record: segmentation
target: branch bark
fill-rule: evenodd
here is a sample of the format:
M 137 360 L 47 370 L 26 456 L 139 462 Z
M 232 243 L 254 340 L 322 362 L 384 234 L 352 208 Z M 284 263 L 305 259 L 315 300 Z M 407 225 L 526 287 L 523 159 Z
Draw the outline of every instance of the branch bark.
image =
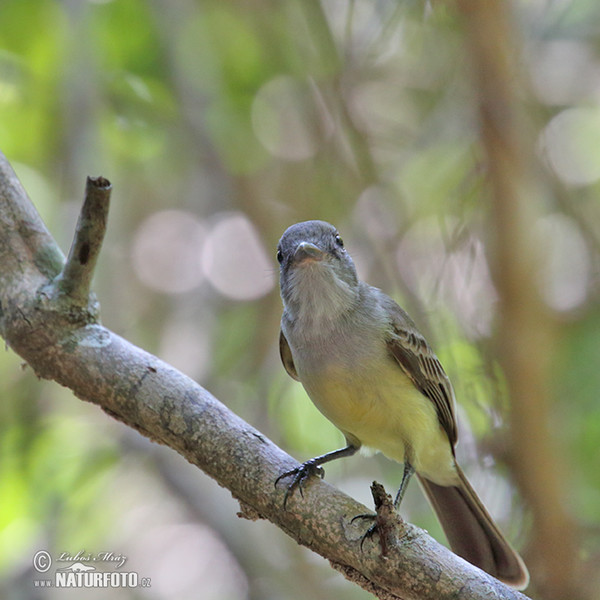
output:
M 297 541 L 328 559 L 334 568 L 380 598 L 411 600 L 459 598 L 464 600 L 485 598 L 518 599 L 526 598 L 453 554 L 419 529 L 397 518 L 385 530 L 385 558 L 376 537 L 360 545 L 365 528 L 360 519 L 351 524 L 352 518 L 369 510 L 322 480 L 310 480 L 302 496 L 296 493 L 289 499 L 287 511 L 282 508 L 285 488 L 275 489 L 274 482 L 279 474 L 298 465 L 295 461 L 254 428 L 239 418 L 199 385 L 158 358 L 133 345 L 99 324 L 97 302 L 82 292 L 90 287 L 92 255 L 97 257 L 104 231 L 109 182 L 99 179 L 91 201 L 100 207 L 100 218 L 91 218 L 95 225 L 80 227 L 67 263 L 39 217 L 4 156 L 0 154 L 0 332 L 9 346 L 31 366 L 37 375 L 70 388 L 79 399 L 92 402 L 117 419 L 156 442 L 168 445 L 231 492 L 240 501 L 242 517 L 268 519 Z M 85 215 L 90 207 L 87 201 L 79 224 L 91 224 Z M 87 243 L 91 253 L 80 251 Z

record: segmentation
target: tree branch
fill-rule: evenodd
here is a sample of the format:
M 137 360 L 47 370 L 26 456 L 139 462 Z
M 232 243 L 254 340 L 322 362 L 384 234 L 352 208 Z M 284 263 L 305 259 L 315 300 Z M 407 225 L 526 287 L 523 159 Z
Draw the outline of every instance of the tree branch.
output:
M 335 569 L 381 598 L 430 599 L 443 600 L 447 598 L 476 599 L 484 598 L 521 599 L 526 598 L 453 554 L 421 530 L 398 519 L 385 528 L 386 557 L 382 557 L 377 537 L 360 544 L 366 526 L 358 520 L 351 524 L 352 518 L 369 510 L 322 480 L 310 480 L 303 493 L 291 495 L 287 510 L 282 509 L 285 486 L 275 490 L 274 481 L 280 473 L 298 465 L 295 461 L 250 425 L 231 412 L 202 387 L 156 357 L 135 346 L 98 324 L 96 303 L 85 298 L 104 231 L 110 184 L 105 180 L 91 180 L 73 248 L 65 268 L 63 256 L 34 209 L 5 158 L 0 153 L 0 262 L 3 272 L 0 281 L 0 332 L 10 347 L 28 362 L 38 376 L 54 380 L 72 390 L 79 398 L 99 405 L 104 411 L 158 443 L 168 445 L 231 491 L 242 505 L 241 517 L 268 519 L 301 544 L 328 558 Z M 100 209 L 99 216 L 91 208 L 94 204 Z M 89 243 L 89 253 L 82 250 Z
M 83 306 L 88 304 L 93 274 L 106 229 L 111 189 L 111 185 L 109 181 L 101 177 L 95 178 L 88 177 L 87 179 L 83 206 L 77 224 L 74 240 L 64 267 L 55 283 L 62 293 L 70 296 L 71 301 Z

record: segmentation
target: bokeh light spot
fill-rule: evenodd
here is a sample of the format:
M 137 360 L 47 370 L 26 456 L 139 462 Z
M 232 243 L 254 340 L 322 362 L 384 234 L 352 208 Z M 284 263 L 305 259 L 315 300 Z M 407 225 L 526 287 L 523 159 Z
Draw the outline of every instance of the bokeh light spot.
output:
M 557 175 L 564 183 L 576 186 L 588 185 L 600 179 L 600 146 L 597 142 L 600 138 L 600 107 L 590 107 L 586 108 L 574 108 L 563 111 L 553 118 L 542 133 L 541 146 L 551 166 Z
M 220 218 L 207 236 L 202 263 L 206 277 L 219 293 L 236 300 L 254 300 L 266 294 L 273 288 L 275 282 L 274 267 L 254 227 L 247 217 L 241 213 L 227 213 Z
M 586 300 L 591 279 L 591 263 L 589 253 L 584 239 L 578 227 L 569 217 L 559 214 L 551 214 L 540 220 L 536 225 L 534 232 L 537 238 L 539 246 L 545 250 L 546 261 L 542 263 L 542 268 L 540 272 L 542 291 L 545 301 L 555 310 L 563 311 L 575 309 Z
M 142 223 L 135 234 L 132 247 L 132 258 L 135 271 L 140 280 L 149 287 L 160 292 L 174 294 L 187 292 L 199 286 L 204 278 L 200 260 L 205 234 L 205 226 L 196 216 L 188 212 L 176 210 L 155 212 Z
M 252 121 L 255 135 L 267 150 L 277 158 L 290 161 L 298 161 L 312 157 L 318 150 L 321 138 L 331 135 L 333 128 L 333 122 L 326 110 L 324 103 L 316 91 L 308 84 L 289 76 L 278 76 L 265 84 L 257 93 L 252 106 Z

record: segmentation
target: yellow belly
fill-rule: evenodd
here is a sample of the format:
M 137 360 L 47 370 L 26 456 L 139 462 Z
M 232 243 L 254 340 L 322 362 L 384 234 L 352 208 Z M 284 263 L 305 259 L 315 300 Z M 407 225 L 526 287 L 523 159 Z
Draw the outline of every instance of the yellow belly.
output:
M 302 382 L 308 394 L 319 410 L 351 440 L 357 440 L 363 445 L 380 451 L 388 457 L 398 462 L 405 462 L 405 452 L 410 452 L 412 465 L 418 473 L 441 485 L 449 485 L 457 481 L 451 445 L 445 432 L 440 426 L 434 404 L 416 389 L 410 380 L 393 360 L 374 366 L 361 365 L 359 369 L 349 372 L 333 366 L 321 371 L 318 376 L 310 379 L 302 378 Z

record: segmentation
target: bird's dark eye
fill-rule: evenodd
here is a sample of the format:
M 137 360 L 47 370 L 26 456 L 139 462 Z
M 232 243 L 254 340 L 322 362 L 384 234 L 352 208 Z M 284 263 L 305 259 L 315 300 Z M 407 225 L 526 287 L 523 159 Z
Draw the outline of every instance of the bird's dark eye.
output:
M 280 248 L 279 250 L 278 248 L 276 256 L 278 262 L 281 263 L 282 263 L 283 259 L 283 254 Z
M 336 233 L 335 240 L 337 244 L 340 248 L 344 248 L 344 243 L 340 235 Z

